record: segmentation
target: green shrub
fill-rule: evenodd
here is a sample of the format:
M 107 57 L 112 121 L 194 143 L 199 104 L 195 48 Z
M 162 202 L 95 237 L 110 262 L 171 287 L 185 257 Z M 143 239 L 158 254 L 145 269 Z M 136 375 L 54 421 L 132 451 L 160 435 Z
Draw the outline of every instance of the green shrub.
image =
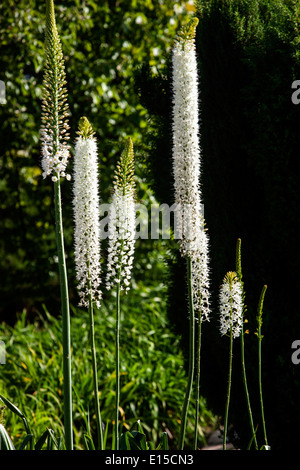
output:
M 170 448 L 177 444 L 182 402 L 185 390 L 186 380 L 183 357 L 180 346 L 180 339 L 174 332 L 165 315 L 165 289 L 159 284 L 146 287 L 139 283 L 122 301 L 123 306 L 120 337 L 121 357 L 121 418 L 124 424 L 124 430 L 129 430 L 137 420 L 141 421 L 148 439 L 158 445 L 162 431 L 168 432 Z M 0 392 L 22 410 L 36 436 L 42 435 L 46 427 L 51 428 L 56 436 L 62 435 L 63 429 L 62 423 L 63 415 L 62 386 L 63 374 L 62 365 L 61 320 L 47 312 L 33 323 L 28 321 L 25 310 L 13 327 L 2 324 L 0 328 L 0 334 L 6 346 L 6 364 L 1 366 Z M 89 323 L 87 311 L 74 308 L 71 320 L 72 336 L 72 364 L 74 395 L 74 418 L 75 448 L 83 448 L 84 441 L 83 434 L 87 431 L 84 413 L 89 414 L 90 425 L 94 437 L 95 423 L 89 340 Z M 114 344 L 115 318 L 112 299 L 108 298 L 95 316 L 95 336 L 97 352 L 100 401 L 103 422 L 108 426 L 108 446 L 110 446 L 113 429 L 115 398 L 115 370 Z M 24 424 L 13 414 L 6 410 L 5 415 L 5 425 L 17 448 L 24 438 Z M 214 422 L 214 418 L 206 408 L 205 400 L 201 399 L 202 429 L 202 439 L 199 444 L 204 444 L 204 428 Z M 193 407 L 191 407 L 189 432 L 192 434 Z

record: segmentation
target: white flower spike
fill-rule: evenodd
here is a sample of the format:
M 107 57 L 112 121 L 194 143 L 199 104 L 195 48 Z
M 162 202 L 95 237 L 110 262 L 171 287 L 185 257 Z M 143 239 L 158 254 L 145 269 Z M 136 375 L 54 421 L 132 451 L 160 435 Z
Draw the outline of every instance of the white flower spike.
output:
M 42 140 L 42 158 L 41 165 L 43 170 L 42 175 L 44 179 L 48 176 L 53 175 L 51 179 L 54 182 L 58 180 L 58 177 L 66 177 L 67 181 L 71 179 L 70 175 L 65 173 L 66 168 L 69 160 L 70 155 L 69 151 L 69 147 L 64 144 L 59 144 L 59 147 L 54 156 L 53 153 L 53 146 L 50 140 L 44 135 L 41 140 Z
M 233 338 L 239 337 L 242 329 L 243 307 L 243 293 L 242 286 L 235 272 L 227 272 L 220 289 L 220 331 L 222 335 L 228 334 L 232 328 L 232 332 Z
M 74 232 L 75 248 L 76 277 L 78 282 L 78 290 L 80 297 L 80 301 L 79 305 L 87 307 L 91 299 L 99 309 L 102 295 L 100 288 L 101 280 L 100 276 L 101 272 L 100 257 L 100 223 L 99 200 L 98 176 L 97 143 L 90 122 L 84 117 L 80 119 L 78 137 L 75 144 L 74 167 L 73 202 L 75 228 Z
M 108 290 L 116 283 L 120 283 L 120 289 L 126 292 L 130 289 L 130 282 L 135 244 L 135 226 L 136 222 L 135 205 L 134 161 L 133 146 L 132 141 L 129 137 L 119 163 L 116 169 L 111 207 L 110 209 L 108 230 L 109 236 L 108 258 L 107 269 L 107 280 L 106 285 Z
M 173 167 L 176 210 L 176 225 L 181 237 L 180 244 L 180 249 L 182 256 L 191 258 L 192 264 L 192 270 L 194 305 L 195 309 L 199 312 L 203 320 L 208 319 L 210 310 L 209 301 L 209 273 L 208 236 L 204 226 L 200 186 L 200 166 L 199 121 L 197 61 L 194 40 L 196 27 L 199 19 L 194 18 L 177 35 L 173 49 L 172 61 L 173 71 Z

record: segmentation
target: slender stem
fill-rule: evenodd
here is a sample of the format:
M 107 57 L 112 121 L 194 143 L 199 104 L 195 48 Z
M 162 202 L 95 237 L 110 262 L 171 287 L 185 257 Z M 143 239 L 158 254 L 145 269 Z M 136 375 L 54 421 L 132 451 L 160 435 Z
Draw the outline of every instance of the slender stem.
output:
M 244 329 L 242 324 L 241 339 L 241 355 L 242 371 L 243 379 L 248 411 L 250 426 L 256 450 L 258 449 L 257 439 L 256 438 L 256 434 L 254 426 L 249 394 L 247 382 L 245 363 L 244 339 Z M 243 301 L 244 305 L 243 310 L 243 316 L 245 312 L 245 297 L 244 284 L 242 280 L 242 275 L 241 252 L 241 240 L 242 239 L 238 238 L 236 246 L 236 272 L 241 283 L 243 290 Z
M 244 343 L 244 331 L 242 327 L 241 336 L 241 356 L 242 370 L 244 386 L 245 393 L 246 397 L 249 420 L 255 447 L 257 451 L 258 447 L 255 430 L 254 426 L 252 412 L 250 402 L 249 392 L 248 390 L 246 372 L 245 364 Z
M 190 400 L 192 388 L 194 374 L 195 354 L 195 320 L 193 300 L 192 279 L 191 260 L 189 257 L 187 261 L 188 293 L 189 297 L 189 309 L 190 313 L 189 324 L 189 360 L 188 381 L 182 413 L 181 427 L 179 445 L 181 450 L 183 450 L 185 437 L 186 428 L 187 420 L 187 416 Z
M 120 391 L 120 345 L 119 341 L 120 327 L 120 283 L 117 283 L 116 294 L 116 333 L 115 337 L 116 359 L 116 398 L 115 421 L 115 450 L 119 450 L 119 413 Z
M 94 394 L 96 417 L 97 428 L 98 444 L 98 449 L 103 451 L 103 434 L 100 407 L 98 389 L 97 361 L 96 356 L 95 338 L 94 325 L 94 319 L 93 302 L 90 294 L 89 297 L 89 308 L 90 330 L 90 340 L 92 361 L 93 373 L 93 380 Z
M 120 252 L 120 256 L 119 260 L 120 266 L 118 270 L 116 286 L 116 326 L 115 339 L 116 361 L 116 393 L 115 416 L 115 450 L 119 450 L 119 416 L 120 394 L 120 333 L 120 293 L 121 273 L 123 256 L 124 244 L 124 240 L 122 237 L 121 241 Z M 126 195 L 124 191 L 123 196 Z
M 258 330 L 258 366 L 259 372 L 258 370 L 259 378 L 259 389 L 260 401 L 262 420 L 264 437 L 265 441 L 265 445 L 268 446 L 267 436 L 266 429 L 264 413 L 263 397 L 262 388 L 262 375 L 261 368 L 262 358 L 261 347 L 262 339 L 261 332 L 261 328 L 259 325 Z
M 228 427 L 228 416 L 230 399 L 231 387 L 232 367 L 232 361 L 233 341 L 232 326 L 230 329 L 230 340 L 229 361 L 229 365 L 228 380 L 227 395 L 225 411 L 224 423 L 223 444 L 223 450 L 226 450 L 227 429 Z
M 195 379 L 196 385 L 196 404 L 195 402 L 196 410 L 195 422 L 194 439 L 194 450 L 197 450 L 198 429 L 199 411 L 200 388 L 200 368 L 201 346 L 201 330 L 202 320 L 200 312 L 199 315 L 198 319 L 197 338 L 197 343 L 196 364 L 196 375 Z
M 261 345 L 263 337 L 261 331 L 263 320 L 262 321 L 264 299 L 267 287 L 265 284 L 262 289 L 259 301 L 257 315 L 257 332 L 256 332 L 258 339 L 258 364 L 259 386 L 260 402 L 264 436 L 266 449 L 268 445 L 266 429 L 264 413 L 263 399 L 262 386 L 262 373 L 261 368 L 262 358 Z
M 55 216 L 56 226 L 56 234 L 60 282 L 61 295 L 62 317 L 63 354 L 63 369 L 64 381 L 63 385 L 64 395 L 64 418 L 65 440 L 66 450 L 73 450 L 72 417 L 72 390 L 71 367 L 71 356 L 70 319 L 69 300 L 67 274 L 64 245 L 63 230 L 62 214 L 61 195 L 60 180 L 58 177 L 58 181 L 54 183 Z

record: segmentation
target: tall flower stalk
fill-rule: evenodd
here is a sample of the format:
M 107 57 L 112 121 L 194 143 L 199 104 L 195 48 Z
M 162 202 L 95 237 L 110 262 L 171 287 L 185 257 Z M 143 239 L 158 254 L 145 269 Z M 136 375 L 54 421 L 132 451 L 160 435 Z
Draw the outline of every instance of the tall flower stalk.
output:
M 232 370 L 233 346 L 233 339 L 240 336 L 242 327 L 243 297 L 242 286 L 235 272 L 227 272 L 220 289 L 220 331 L 222 335 L 229 335 L 230 342 L 229 353 L 229 367 L 228 378 L 227 393 L 225 409 L 224 423 L 223 444 L 223 450 L 226 450 L 226 446 L 228 422 L 229 406 L 230 402 Z
M 115 170 L 112 201 L 110 209 L 108 230 L 109 238 L 106 285 L 108 290 L 116 286 L 116 331 L 115 338 L 116 360 L 116 394 L 115 417 L 115 450 L 119 450 L 119 414 L 120 392 L 120 344 L 119 340 L 120 334 L 121 292 L 127 293 L 130 288 L 130 281 L 133 262 L 133 258 L 135 243 L 135 192 L 134 169 L 134 157 L 132 140 L 129 138 L 126 143 L 119 162 Z
M 258 448 L 256 433 L 254 426 L 253 418 L 248 387 L 247 383 L 247 379 L 245 361 L 244 336 L 247 330 L 244 332 L 244 323 L 246 322 L 245 315 L 246 310 L 244 284 L 242 278 L 241 248 L 241 239 L 239 238 L 236 245 L 236 271 L 238 279 L 241 284 L 243 295 L 243 319 L 241 329 L 240 339 L 241 349 L 241 359 L 243 380 L 248 412 L 250 426 L 252 435 L 252 439 L 254 442 L 255 449 L 257 450 Z
M 92 127 L 87 118 L 83 117 L 79 123 L 78 137 L 75 144 L 73 198 L 75 230 L 74 231 L 76 275 L 80 300 L 79 305 L 88 308 L 90 325 L 90 339 L 93 374 L 93 384 L 96 416 L 98 443 L 98 448 L 103 451 L 103 435 L 98 388 L 98 379 L 94 324 L 94 307 L 99 308 L 102 295 L 100 288 L 101 281 L 100 248 L 100 224 L 99 201 L 98 174 L 97 143 Z
M 43 177 L 51 176 L 54 186 L 54 200 L 59 272 L 61 295 L 63 348 L 64 402 L 64 417 L 65 443 L 67 450 L 73 450 L 72 419 L 72 393 L 70 316 L 68 286 L 63 229 L 61 197 L 61 178 L 65 177 L 70 180 L 70 175 L 65 174 L 69 156 L 68 135 L 68 110 L 65 71 L 61 44 L 56 25 L 53 0 L 46 0 L 46 23 L 45 56 L 43 90 L 41 139 L 42 143 L 42 161 Z
M 262 387 L 262 352 L 261 347 L 263 336 L 261 332 L 262 328 L 262 324 L 263 306 L 265 294 L 267 289 L 267 287 L 265 284 L 262 289 L 258 305 L 257 314 L 257 330 L 256 334 L 258 338 L 258 368 L 259 388 L 260 404 L 264 438 L 265 442 L 264 447 L 265 450 L 270 450 L 268 442 L 266 428 L 264 410 L 263 396 Z
M 172 53 L 173 91 L 173 169 L 176 210 L 175 219 L 176 229 L 179 234 L 181 255 L 187 260 L 187 268 L 189 307 L 189 357 L 188 380 L 182 413 L 179 447 L 183 450 L 186 430 L 188 412 L 194 380 L 194 367 L 196 361 L 196 415 L 194 447 L 197 448 L 197 427 L 198 423 L 200 366 L 201 334 L 201 324 L 203 320 L 209 319 L 209 310 L 208 238 L 203 216 L 200 186 L 200 155 L 199 132 L 198 87 L 197 62 L 194 41 L 198 18 L 193 18 L 177 35 Z M 198 328 L 196 336 L 195 329 L 195 321 L 197 321 Z

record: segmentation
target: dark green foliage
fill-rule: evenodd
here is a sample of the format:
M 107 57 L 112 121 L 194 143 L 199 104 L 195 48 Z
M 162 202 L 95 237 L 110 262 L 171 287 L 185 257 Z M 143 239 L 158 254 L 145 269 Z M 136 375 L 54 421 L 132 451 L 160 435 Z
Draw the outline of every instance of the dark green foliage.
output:
M 300 109 L 291 102 L 291 83 L 300 77 L 299 56 L 299 3 L 287 0 L 199 0 L 197 4 L 199 23 L 196 34 L 196 45 L 199 60 L 202 164 L 202 187 L 206 222 L 210 238 L 212 291 L 214 296 L 212 321 L 203 328 L 201 387 L 214 409 L 221 414 L 224 406 L 224 393 L 226 389 L 226 368 L 224 364 L 225 342 L 220 337 L 218 329 L 218 289 L 225 272 L 234 268 L 235 243 L 239 236 L 243 242 L 243 270 L 250 335 L 245 337 L 245 347 L 251 403 L 259 405 L 255 326 L 256 308 L 262 284 L 268 284 L 264 310 L 264 337 L 262 348 L 265 413 L 271 447 L 280 448 L 297 443 L 298 437 L 295 418 L 300 412 L 299 397 L 300 382 L 296 368 L 291 362 L 291 344 L 300 332 L 298 301 L 298 274 L 300 267 L 299 234 L 300 178 L 297 166 L 300 145 L 299 118 Z M 157 194 L 167 202 L 172 198 L 172 179 L 163 180 L 163 175 L 171 175 L 171 133 L 163 134 L 170 129 L 171 103 L 170 66 L 163 81 L 159 76 L 156 82 L 164 86 L 151 101 L 159 103 L 163 98 L 166 108 L 149 106 L 156 122 L 161 124 L 162 133 L 158 136 L 153 152 L 153 174 L 162 173 Z M 242 388 L 238 345 L 235 349 L 230 417 L 244 445 L 249 437 L 246 408 L 243 413 Z M 180 304 L 173 300 L 170 314 L 181 328 L 185 312 Z M 140 84 L 143 103 L 156 88 L 152 77 Z M 175 288 L 169 291 L 177 295 L 177 301 L 183 298 L 183 286 L 179 291 L 176 280 L 184 277 L 184 266 L 180 269 L 176 263 Z M 257 407 L 254 411 L 254 425 L 258 424 L 258 438 L 262 430 Z

